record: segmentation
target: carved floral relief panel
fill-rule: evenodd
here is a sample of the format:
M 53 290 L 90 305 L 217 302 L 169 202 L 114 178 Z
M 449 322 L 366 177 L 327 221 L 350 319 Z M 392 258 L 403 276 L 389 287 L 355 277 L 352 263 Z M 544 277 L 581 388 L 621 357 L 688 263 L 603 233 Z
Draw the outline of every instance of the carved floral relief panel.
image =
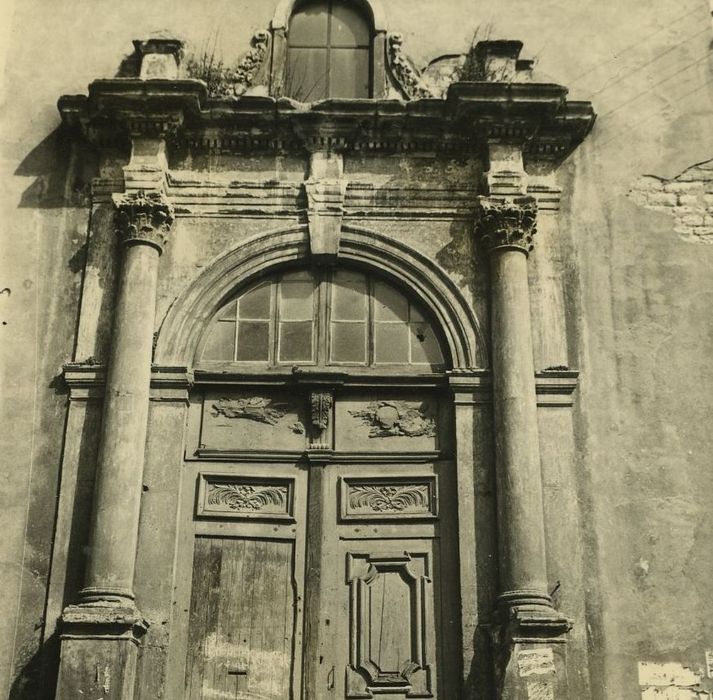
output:
M 204 401 L 200 440 L 200 447 L 208 450 L 245 451 L 264 450 L 303 451 L 307 443 L 307 425 L 306 406 L 303 397 L 285 392 L 257 389 L 206 393 Z
M 245 519 L 293 519 L 293 500 L 294 482 L 290 479 L 264 479 L 244 476 L 203 473 L 199 477 L 196 515 L 203 517 L 225 517 Z
M 380 520 L 389 519 L 403 520 L 436 518 L 438 513 L 437 490 L 436 476 L 425 477 L 369 478 L 342 478 L 340 482 L 341 516 L 343 520 Z

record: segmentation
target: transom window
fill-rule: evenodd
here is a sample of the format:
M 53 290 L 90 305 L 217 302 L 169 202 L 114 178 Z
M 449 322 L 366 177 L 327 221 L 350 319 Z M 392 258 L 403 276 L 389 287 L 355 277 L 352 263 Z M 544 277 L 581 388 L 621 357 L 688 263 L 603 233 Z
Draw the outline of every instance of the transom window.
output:
M 330 97 L 353 98 L 368 98 L 370 94 L 371 25 L 355 3 L 347 0 L 308 0 L 298 5 L 289 25 L 287 59 L 285 71 L 285 94 L 301 101 L 314 101 Z
M 211 323 L 199 354 L 202 362 L 224 362 L 255 363 L 271 366 L 303 364 L 364 366 L 415 365 L 437 369 L 444 367 L 444 355 L 432 325 L 421 308 L 390 284 L 356 270 L 321 271 L 316 272 L 301 270 L 282 273 L 249 287 L 226 304 Z

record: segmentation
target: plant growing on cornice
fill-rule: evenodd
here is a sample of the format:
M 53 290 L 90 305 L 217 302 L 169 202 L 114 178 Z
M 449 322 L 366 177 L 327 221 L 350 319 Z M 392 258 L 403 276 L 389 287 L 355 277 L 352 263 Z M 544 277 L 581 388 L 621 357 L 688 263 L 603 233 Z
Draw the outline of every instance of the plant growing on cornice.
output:
M 217 54 L 216 47 L 218 37 L 217 32 L 212 41 L 212 47 L 210 38 L 205 41 L 200 52 L 189 56 L 186 63 L 186 72 L 189 77 L 205 81 L 209 95 L 216 96 L 232 94 L 231 88 L 232 78 L 235 68 L 231 68 L 226 65 L 222 57 Z
M 507 69 L 503 67 L 496 69 L 491 68 L 486 65 L 477 54 L 476 49 L 479 42 L 491 40 L 494 26 L 490 22 L 477 26 L 474 32 L 470 43 L 470 47 L 465 56 L 465 61 L 457 71 L 456 80 L 466 82 L 487 81 L 492 82 L 507 80 Z
M 217 34 L 212 46 L 209 50 L 210 39 L 205 42 L 203 50 L 196 55 L 189 56 L 186 66 L 186 71 L 189 77 L 202 80 L 206 83 L 209 95 L 216 97 L 239 97 L 252 87 L 269 52 L 269 34 L 265 31 L 258 31 L 253 36 L 250 43 L 250 48 L 237 63 L 229 66 L 216 53 Z

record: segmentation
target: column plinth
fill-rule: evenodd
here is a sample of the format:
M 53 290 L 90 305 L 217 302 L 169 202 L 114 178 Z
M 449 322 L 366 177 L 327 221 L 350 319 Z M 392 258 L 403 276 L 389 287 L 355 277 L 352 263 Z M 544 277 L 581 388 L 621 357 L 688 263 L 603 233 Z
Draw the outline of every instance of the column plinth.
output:
M 61 656 L 57 698 L 89 697 L 100 689 L 107 700 L 132 697 L 138 641 L 148 627 L 135 603 L 133 587 L 148 416 L 153 336 L 159 258 L 173 218 L 171 208 L 160 194 L 140 192 L 114 196 L 116 230 L 122 253 L 107 374 L 84 588 L 80 591 L 78 603 L 64 609 L 61 627 Z M 106 669 L 107 679 L 102 680 L 96 669 Z

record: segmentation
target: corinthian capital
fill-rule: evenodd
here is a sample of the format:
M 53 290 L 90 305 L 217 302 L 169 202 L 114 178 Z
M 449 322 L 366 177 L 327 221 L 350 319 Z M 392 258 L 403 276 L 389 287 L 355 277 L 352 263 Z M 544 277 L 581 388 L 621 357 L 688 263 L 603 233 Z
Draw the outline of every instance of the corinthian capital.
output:
M 135 192 L 113 195 L 113 201 L 116 209 L 115 214 L 115 222 L 117 234 L 124 245 L 131 243 L 143 243 L 154 247 L 161 253 L 166 242 L 173 219 L 173 208 L 161 193 L 157 192 L 146 193 L 142 190 Z
M 509 197 L 491 197 L 481 196 L 478 202 L 476 231 L 478 236 L 489 252 L 502 248 L 518 249 L 527 254 L 533 249 L 532 239 L 536 232 L 536 224 L 537 208 L 535 199 L 529 196 Z

